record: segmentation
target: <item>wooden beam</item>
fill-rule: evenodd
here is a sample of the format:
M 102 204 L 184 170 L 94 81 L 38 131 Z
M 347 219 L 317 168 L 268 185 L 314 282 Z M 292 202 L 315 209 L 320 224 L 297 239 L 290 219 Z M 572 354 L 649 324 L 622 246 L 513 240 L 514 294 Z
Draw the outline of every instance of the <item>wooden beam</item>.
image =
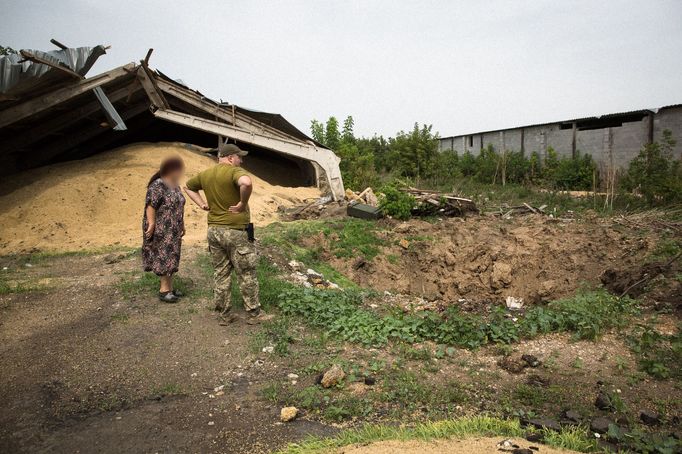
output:
M 0 111 L 0 128 L 16 122 L 35 114 L 55 106 L 67 100 L 96 88 L 120 77 L 128 74 L 130 70 L 135 68 L 135 64 L 131 63 L 90 78 L 84 79 L 74 84 L 33 99 L 7 109 Z
M 202 99 L 201 96 L 193 92 L 163 80 L 157 80 L 158 87 L 164 92 L 228 123 L 246 130 L 253 132 L 267 132 L 273 135 L 290 140 L 296 141 L 300 139 L 289 135 L 275 128 L 256 121 L 244 115 L 237 112 L 233 105 L 229 112 L 222 108 Z
M 40 140 L 46 136 L 52 134 L 73 124 L 85 117 L 95 114 L 101 110 L 101 105 L 97 99 L 93 100 L 83 105 L 64 114 L 55 115 L 41 123 L 29 128 L 24 133 L 18 133 L 15 137 L 0 144 L 0 152 L 5 153 L 11 153 L 16 151 Z M 130 84 L 125 86 L 107 95 L 108 99 L 113 103 L 130 96 L 131 94 L 141 90 L 141 86 L 136 79 Z
M 98 123 L 89 127 L 85 127 L 77 133 L 66 135 L 63 139 L 55 141 L 43 149 L 31 151 L 30 155 L 30 159 L 34 159 L 39 160 L 44 163 L 49 161 L 66 151 L 83 143 L 101 134 L 109 132 L 116 134 L 123 135 L 124 133 L 114 132 L 110 127 L 103 127 Z M 140 103 L 121 113 L 121 117 L 126 120 L 140 114 L 148 109 L 147 103 Z
M 344 190 L 339 165 L 340 159 L 330 150 L 323 148 L 317 148 L 314 144 L 301 141 L 295 142 L 277 137 L 267 133 L 259 133 L 246 131 L 226 123 L 210 120 L 176 111 L 160 109 L 153 113 L 158 118 L 202 131 L 231 138 L 243 142 L 284 154 L 307 160 L 316 163 L 325 171 L 334 199 L 338 200 L 344 198 Z
M 140 82 L 152 103 L 155 106 L 162 109 L 170 107 L 167 101 L 161 92 L 152 80 L 152 76 L 150 76 L 149 71 L 142 66 L 140 66 L 137 71 L 137 75 Z

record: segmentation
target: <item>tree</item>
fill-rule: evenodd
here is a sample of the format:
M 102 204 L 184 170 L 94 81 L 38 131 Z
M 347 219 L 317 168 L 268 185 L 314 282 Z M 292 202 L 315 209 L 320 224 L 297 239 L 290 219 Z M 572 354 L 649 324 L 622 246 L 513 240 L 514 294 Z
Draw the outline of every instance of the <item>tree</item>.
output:
M 311 130 L 312 138 L 316 141 L 322 144 L 325 144 L 326 140 L 325 141 L 324 125 L 320 122 L 314 119 L 311 122 Z
M 0 45 L 0 56 L 4 56 L 12 54 L 17 54 L 18 52 L 14 49 L 8 46 L 7 47 Z
M 325 145 L 329 148 L 333 150 L 338 150 L 341 141 L 340 137 L 338 120 L 334 116 L 330 116 L 326 123 L 325 136 Z
M 668 203 L 682 200 L 682 162 L 673 156 L 673 152 L 676 142 L 673 138 L 670 130 L 664 130 L 662 142 L 654 142 L 643 147 L 637 157 L 631 161 L 626 175 L 623 181 L 623 185 L 626 189 L 639 191 L 650 204 Z
M 391 142 L 391 146 L 395 151 L 398 162 L 399 173 L 406 177 L 424 178 L 432 175 L 438 151 L 438 135 L 432 133 L 432 125 L 424 125 L 420 128 L 419 124 L 415 123 L 411 132 L 407 133 L 401 130 Z
M 353 130 L 354 126 L 354 121 L 352 116 L 348 116 L 344 121 L 342 133 L 341 137 L 341 141 L 345 143 L 354 143 L 356 139 L 355 139 Z

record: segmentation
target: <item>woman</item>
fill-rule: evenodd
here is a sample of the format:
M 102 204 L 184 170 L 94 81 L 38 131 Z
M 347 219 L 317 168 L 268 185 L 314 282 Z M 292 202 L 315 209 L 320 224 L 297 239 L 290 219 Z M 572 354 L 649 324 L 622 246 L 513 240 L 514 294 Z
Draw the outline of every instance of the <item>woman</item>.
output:
M 153 175 L 148 183 L 143 221 L 143 230 L 144 234 L 142 252 L 144 270 L 153 272 L 160 277 L 159 299 L 163 302 L 176 303 L 181 295 L 178 291 L 173 291 L 172 277 L 178 270 L 180 259 L 182 237 L 185 233 L 184 222 L 184 209 L 185 199 L 179 188 L 180 181 L 184 174 L 184 163 L 180 157 L 170 157 L 163 161 L 158 172 Z

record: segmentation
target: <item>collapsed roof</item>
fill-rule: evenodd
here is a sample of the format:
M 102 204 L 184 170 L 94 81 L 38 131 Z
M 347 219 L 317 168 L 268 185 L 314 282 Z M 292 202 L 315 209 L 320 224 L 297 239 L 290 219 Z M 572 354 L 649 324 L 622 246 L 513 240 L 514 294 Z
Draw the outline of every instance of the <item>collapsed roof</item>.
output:
M 219 103 L 149 67 L 148 63 L 151 52 L 139 64 L 131 63 L 88 78 L 84 75 L 106 50 L 105 46 L 68 48 L 53 40 L 60 50 L 48 52 L 22 50 L 20 54 L 0 57 L 0 173 L 8 173 L 61 161 L 79 159 L 128 142 L 144 140 L 177 140 L 213 146 L 220 141 L 230 140 L 266 159 L 287 159 L 311 174 L 310 182 L 327 187 L 335 199 L 342 198 L 344 189 L 339 168 L 339 158 L 329 149 L 311 139 L 278 114 L 260 112 L 225 103 Z

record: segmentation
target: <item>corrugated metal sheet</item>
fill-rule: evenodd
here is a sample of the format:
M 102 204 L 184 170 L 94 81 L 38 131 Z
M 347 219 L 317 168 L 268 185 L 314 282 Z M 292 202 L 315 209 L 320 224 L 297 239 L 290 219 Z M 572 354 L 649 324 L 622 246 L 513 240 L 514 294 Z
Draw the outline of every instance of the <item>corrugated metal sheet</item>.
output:
M 0 99 L 7 100 L 19 99 L 28 95 L 34 96 L 39 94 L 41 87 L 49 86 L 50 91 L 66 83 L 74 82 L 74 78 L 66 73 L 48 65 L 26 60 L 18 53 L 0 57 Z M 95 47 L 84 47 L 63 49 L 46 52 L 38 50 L 27 50 L 32 54 L 42 59 L 75 72 L 84 77 L 100 56 L 106 53 L 104 46 L 99 45 Z

